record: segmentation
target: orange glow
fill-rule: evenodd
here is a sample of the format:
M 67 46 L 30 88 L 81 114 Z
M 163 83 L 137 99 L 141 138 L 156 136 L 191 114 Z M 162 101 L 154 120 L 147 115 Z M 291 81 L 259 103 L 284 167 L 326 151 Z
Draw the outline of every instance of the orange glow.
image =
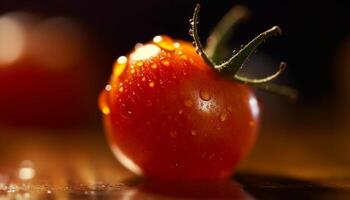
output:
M 36 172 L 34 168 L 33 167 L 33 163 L 31 161 L 27 160 L 26 160 L 21 163 L 21 166 L 18 171 L 18 178 L 22 180 L 29 180 L 33 178 L 35 176 Z
M 106 115 L 110 114 L 110 110 L 107 103 L 107 97 L 108 91 L 106 90 L 102 92 L 99 98 L 98 105 L 99 103 L 99 107 L 103 114 Z

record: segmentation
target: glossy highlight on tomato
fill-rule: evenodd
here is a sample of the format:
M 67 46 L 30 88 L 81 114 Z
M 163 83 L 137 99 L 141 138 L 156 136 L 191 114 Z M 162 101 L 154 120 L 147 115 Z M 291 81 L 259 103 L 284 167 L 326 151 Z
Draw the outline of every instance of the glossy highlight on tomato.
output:
M 191 43 L 183 41 L 175 41 L 167 36 L 162 35 L 154 37 L 153 41 L 143 45 L 138 45 L 127 57 L 123 56 L 118 58 L 114 67 L 109 83 L 101 93 L 99 101 L 99 105 L 102 112 L 106 130 L 113 151 L 121 163 L 129 169 L 138 174 L 153 178 L 167 180 L 197 180 L 226 178 L 232 175 L 237 165 L 250 151 L 257 137 L 260 111 L 256 97 L 249 86 L 223 78 L 202 60 Z

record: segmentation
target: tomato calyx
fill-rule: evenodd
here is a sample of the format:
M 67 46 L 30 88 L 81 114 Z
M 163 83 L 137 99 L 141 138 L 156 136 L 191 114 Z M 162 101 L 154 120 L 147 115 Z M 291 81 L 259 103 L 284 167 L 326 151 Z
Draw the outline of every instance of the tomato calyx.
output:
M 281 62 L 277 71 L 272 75 L 259 79 L 254 79 L 242 76 L 238 74 L 244 63 L 253 52 L 267 39 L 273 36 L 278 36 L 282 34 L 282 29 L 278 26 L 274 26 L 262 33 L 261 33 L 247 44 L 241 46 L 241 48 L 233 52 L 233 55 L 227 60 L 219 65 L 210 57 L 212 56 L 217 55 L 219 45 L 211 45 L 210 52 L 211 56 L 209 56 L 204 49 L 199 37 L 198 29 L 200 5 L 197 4 L 194 11 L 192 19 L 190 19 L 191 28 L 189 33 L 193 38 L 194 42 L 193 43 L 197 52 L 207 64 L 224 77 L 261 89 L 277 94 L 288 97 L 289 99 L 294 101 L 297 97 L 297 91 L 291 88 L 271 83 L 270 82 L 279 76 L 283 72 L 287 65 L 285 62 Z M 221 35 L 216 33 L 223 31 L 229 31 L 229 28 L 222 30 L 224 25 L 233 26 L 241 19 L 246 17 L 248 11 L 241 7 L 241 13 L 231 20 L 228 18 L 232 16 L 233 12 L 237 11 L 237 7 L 235 7 L 223 18 L 224 23 L 219 23 L 218 27 L 215 28 L 213 33 L 215 33 L 216 35 L 217 44 L 223 43 L 224 38 L 220 38 L 228 35 L 223 32 Z M 211 38 L 215 37 L 215 35 L 209 37 Z M 221 29 L 216 31 L 216 29 Z

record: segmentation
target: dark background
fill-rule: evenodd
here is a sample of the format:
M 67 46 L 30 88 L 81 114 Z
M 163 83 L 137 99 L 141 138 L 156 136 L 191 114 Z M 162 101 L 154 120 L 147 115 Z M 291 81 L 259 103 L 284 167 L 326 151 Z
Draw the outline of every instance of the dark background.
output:
M 350 142 L 350 86 L 348 82 L 350 75 L 350 32 L 349 28 L 350 8 L 345 1 L 277 1 L 267 0 L 261 1 L 208 0 L 200 2 L 202 6 L 200 27 L 200 32 L 203 42 L 220 18 L 234 5 L 243 4 L 251 10 L 252 15 L 249 21 L 239 25 L 230 44 L 234 48 L 249 41 L 259 33 L 275 25 L 279 25 L 283 31 L 283 37 L 269 39 L 251 59 L 265 67 L 256 69 L 268 73 L 276 68 L 279 60 L 287 61 L 289 66 L 285 73 L 277 81 L 297 88 L 302 95 L 295 105 L 269 94 L 262 96 L 262 129 L 255 149 L 241 168 L 243 172 L 263 175 L 267 177 L 289 177 L 307 181 L 305 185 L 287 184 L 276 179 L 258 180 L 252 185 L 270 197 L 274 194 L 288 195 L 288 191 L 297 190 L 308 195 L 327 195 L 313 190 L 310 180 L 332 180 L 321 185 L 332 187 L 330 191 L 349 192 L 350 162 L 349 152 Z M 69 193 L 68 187 L 76 194 L 80 194 L 70 185 L 76 183 L 81 191 L 87 192 L 79 183 L 90 185 L 98 181 L 113 185 L 134 176 L 118 163 L 110 150 L 102 128 L 101 115 L 97 106 L 97 96 L 107 82 L 114 62 L 119 56 L 128 54 L 136 43 L 150 41 L 155 35 L 166 34 L 174 38 L 190 40 L 188 20 L 192 15 L 196 1 L 186 0 L 161 1 L 157 0 L 135 1 L 99 0 L 0 0 L 0 16 L 19 11 L 32 12 L 43 20 L 62 16 L 87 27 L 89 31 L 78 29 L 77 36 L 90 38 L 87 43 L 97 42 L 96 49 L 86 48 L 89 53 L 82 55 L 101 73 L 93 73 L 93 79 L 86 79 L 81 85 L 88 85 L 89 94 L 76 96 L 76 92 L 87 89 L 79 84 L 77 88 L 71 89 L 75 79 L 74 74 L 72 84 L 58 85 L 54 83 L 67 83 L 66 76 L 57 75 L 56 80 L 43 82 L 37 81 L 41 87 L 38 91 L 35 87 L 25 87 L 26 95 L 15 91 L 15 99 L 1 90 L 11 88 L 4 83 L 0 86 L 0 185 L 13 182 L 12 178 L 16 178 L 22 161 L 31 160 L 37 173 L 34 180 L 46 185 L 40 185 L 46 196 L 47 184 L 63 186 L 63 191 Z M 46 41 L 50 45 L 50 38 L 57 42 L 57 34 L 65 33 L 62 37 L 64 47 L 72 41 L 77 41 L 75 36 L 61 30 L 63 26 L 59 26 Z M 71 104 L 59 99 L 77 100 L 79 104 L 91 103 L 86 109 L 87 114 L 72 109 Z M 46 85 L 61 89 L 62 93 L 54 103 L 44 98 L 57 92 Z M 17 108 L 25 99 L 34 102 L 31 110 L 26 112 Z M 24 82 L 20 80 L 15 69 L 13 85 L 20 87 Z M 25 60 L 8 70 L 24 67 Z M 8 113 L 2 111 L 10 105 L 15 108 Z M 36 79 L 21 73 L 29 82 Z M 261 55 L 268 57 L 269 62 L 262 62 Z M 92 112 L 92 119 L 86 119 L 88 111 Z M 36 112 L 37 108 L 46 111 L 41 115 Z M 27 188 L 29 182 L 17 182 Z M 92 78 L 84 73 L 79 73 L 81 77 Z M 250 178 L 243 174 L 240 180 L 244 185 L 244 177 Z M 86 72 L 90 69 L 79 62 Z M 0 189 L 0 197 L 7 197 Z M 22 190 L 18 188 L 19 194 L 26 194 Z M 48 48 L 49 52 L 54 52 L 55 48 Z M 90 194 L 93 200 L 98 196 Z M 276 187 L 270 187 L 277 181 Z M 130 193 L 124 197 L 131 198 Z M 39 90 L 42 94 L 36 95 Z M 56 193 L 55 186 L 52 191 Z
M 260 32 L 274 25 L 279 25 L 283 31 L 283 37 L 271 40 L 261 47 L 260 51 L 267 53 L 277 60 L 285 60 L 289 63 L 288 73 L 292 80 L 291 84 L 300 90 L 302 99 L 307 101 L 317 99 L 331 98 L 334 93 L 334 66 L 335 56 L 340 45 L 350 35 L 349 28 L 349 7 L 345 1 L 320 1 L 316 2 L 296 1 L 285 2 L 275 1 L 255 1 L 251 0 L 245 1 L 206 1 L 199 1 L 202 5 L 200 31 L 203 39 L 208 35 L 211 29 L 225 12 L 235 5 L 240 4 L 246 5 L 252 12 L 251 19 L 239 27 L 232 42 L 236 45 L 247 42 Z M 183 0 L 169 1 L 152 0 L 144 1 L 88 1 L 52 0 L 48 1 L 36 0 L 0 0 L 0 13 L 15 11 L 28 11 L 48 16 L 67 16 L 78 20 L 89 27 L 96 35 L 106 49 L 106 66 L 100 66 L 105 75 L 107 80 L 113 61 L 117 56 L 125 54 L 138 42 L 145 42 L 151 39 L 154 35 L 163 33 L 175 38 L 191 39 L 187 34 L 189 26 L 188 21 L 192 14 L 196 1 Z

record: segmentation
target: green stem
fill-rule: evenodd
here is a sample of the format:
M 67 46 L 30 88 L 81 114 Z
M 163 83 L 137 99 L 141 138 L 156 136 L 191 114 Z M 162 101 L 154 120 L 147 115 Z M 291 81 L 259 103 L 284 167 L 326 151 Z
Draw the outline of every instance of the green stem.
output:
M 270 81 L 278 77 L 286 67 L 286 63 L 281 62 L 279 70 L 272 75 L 261 79 L 253 79 L 241 76 L 240 77 L 237 73 L 247 59 L 257 48 L 260 44 L 268 38 L 274 35 L 281 35 L 281 30 L 277 25 L 268 30 L 260 34 L 250 42 L 246 45 L 241 47 L 234 55 L 225 62 L 219 65 L 216 65 L 205 51 L 198 35 L 198 17 L 201 5 L 197 4 L 194 12 L 193 17 L 190 21 L 191 25 L 190 34 L 193 38 L 195 47 L 197 52 L 208 65 L 218 72 L 225 76 L 229 76 L 233 80 L 246 84 L 277 94 L 289 97 L 291 100 L 296 99 L 297 95 L 297 91 L 291 88 L 270 83 Z M 216 55 L 223 44 L 229 34 L 227 31 L 230 32 L 230 28 L 218 28 L 219 32 L 216 36 L 217 41 L 212 43 L 207 49 L 212 49 L 209 55 Z
M 298 96 L 298 91 L 295 89 L 285 86 L 276 84 L 269 82 L 270 83 L 258 84 L 254 86 L 254 87 L 267 91 L 267 92 L 283 96 L 287 97 L 291 102 L 295 102 L 297 100 Z
M 191 26 L 192 26 L 189 32 L 192 37 L 193 37 L 196 50 L 206 63 L 210 66 L 214 68 L 216 66 L 203 49 L 203 46 L 200 40 L 198 32 L 198 25 L 199 21 L 198 17 L 200 9 L 200 4 L 197 4 L 194 11 L 193 17 L 190 21 Z
M 208 36 L 207 45 L 205 51 L 210 58 L 214 61 L 219 61 L 221 58 L 224 51 L 225 44 L 227 44 L 229 38 L 232 37 L 232 33 L 238 24 L 249 17 L 249 11 L 246 7 L 239 5 L 237 5 L 232 8 L 219 22 L 215 27 L 209 37 Z
M 246 84 L 255 85 L 269 82 L 274 79 L 278 77 L 284 70 L 286 68 L 286 64 L 285 62 L 281 62 L 278 70 L 273 74 L 267 77 L 260 79 L 252 79 L 245 77 L 240 76 L 237 74 L 234 75 L 234 79 L 241 82 Z
M 277 26 L 275 26 L 270 29 L 260 34 L 250 42 L 246 45 L 244 46 L 228 60 L 217 67 L 221 73 L 226 74 L 235 75 L 249 56 L 255 51 L 260 44 L 268 38 L 274 35 L 278 35 L 281 34 L 281 29 Z

